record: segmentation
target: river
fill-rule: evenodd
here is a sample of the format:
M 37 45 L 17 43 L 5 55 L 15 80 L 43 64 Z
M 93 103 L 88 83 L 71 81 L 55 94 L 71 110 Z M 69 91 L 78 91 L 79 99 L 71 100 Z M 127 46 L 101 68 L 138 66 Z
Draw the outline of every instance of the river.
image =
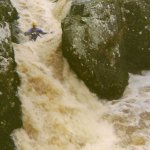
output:
M 62 33 L 61 26 L 61 20 L 64 18 L 70 7 L 72 1 L 66 0 L 59 0 L 57 3 L 50 0 L 11 0 L 19 15 L 18 23 L 21 31 L 20 36 L 20 44 L 15 44 L 14 42 L 15 57 L 17 64 L 17 71 L 21 79 L 21 85 L 19 88 L 19 97 L 21 101 L 23 123 L 23 127 L 14 131 L 12 135 L 16 146 L 18 150 L 150 150 L 150 103 L 150 72 L 143 71 L 141 75 L 134 75 L 130 74 L 129 84 L 125 91 L 123 96 L 120 100 L 116 100 L 109 102 L 99 99 L 95 94 L 91 93 L 82 81 L 78 79 L 74 72 L 69 67 L 61 52 L 61 37 Z M 32 22 L 36 22 L 37 26 L 49 33 L 38 38 L 36 42 L 30 41 L 22 34 L 31 27 Z

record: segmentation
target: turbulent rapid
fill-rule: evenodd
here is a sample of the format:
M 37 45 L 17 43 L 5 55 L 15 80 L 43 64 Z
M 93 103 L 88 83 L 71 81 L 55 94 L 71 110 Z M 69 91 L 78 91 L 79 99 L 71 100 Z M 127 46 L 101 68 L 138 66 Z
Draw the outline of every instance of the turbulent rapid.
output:
M 17 64 L 17 70 L 21 79 L 21 85 L 19 88 L 19 96 L 22 104 L 23 122 L 23 128 L 15 130 L 12 136 L 14 140 L 17 150 L 150 150 L 150 145 L 149 138 L 150 132 L 150 98 L 150 85 L 149 87 L 150 76 L 150 72 L 143 72 L 142 75 L 130 75 L 129 87 L 127 87 L 123 97 L 119 100 L 110 102 L 106 102 L 103 100 L 99 100 L 97 96 L 90 92 L 83 82 L 79 80 L 75 74 L 70 69 L 68 64 L 61 54 L 61 37 L 62 33 L 61 26 L 61 19 L 63 19 L 71 6 L 71 2 L 68 0 L 59 0 L 57 3 L 49 0 L 11 0 L 14 6 L 17 10 L 19 14 L 19 27 L 22 32 L 20 35 L 20 44 L 14 44 L 15 56 Z M 22 34 L 30 28 L 33 21 L 37 23 L 38 26 L 49 33 L 38 38 L 36 42 L 30 41 Z

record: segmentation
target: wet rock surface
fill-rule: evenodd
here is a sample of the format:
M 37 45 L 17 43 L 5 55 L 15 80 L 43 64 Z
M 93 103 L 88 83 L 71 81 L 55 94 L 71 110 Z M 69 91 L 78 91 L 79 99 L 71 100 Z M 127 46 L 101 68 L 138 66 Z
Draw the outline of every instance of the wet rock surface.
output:
M 143 70 L 150 69 L 150 6 L 150 2 L 146 0 L 124 0 L 126 1 L 118 0 L 113 1 L 109 0 L 104 1 L 100 0 L 84 0 L 80 1 L 78 0 L 73 1 L 71 10 L 67 17 L 63 20 L 62 24 L 63 34 L 63 40 L 62 47 L 64 56 L 66 57 L 71 67 L 77 74 L 85 83 L 89 88 L 93 92 L 98 94 L 100 97 L 108 99 L 115 99 L 121 97 L 128 82 L 128 72 L 133 73 L 139 73 Z
M 126 30 L 124 35 L 125 47 L 125 53 L 124 58 L 126 62 L 126 66 L 129 72 L 136 73 L 140 72 L 141 70 L 145 70 L 150 69 L 150 1 L 146 0 L 125 0 L 122 6 L 123 8 L 123 14 L 125 21 Z
M 77 74 L 85 83 L 89 88 L 92 92 L 97 93 L 98 97 L 109 99 L 107 100 L 115 99 L 121 97 L 125 88 L 128 83 L 128 72 L 126 71 L 122 54 L 124 54 L 124 42 L 123 38 L 124 28 L 124 22 L 122 18 L 122 13 L 121 6 L 120 2 L 116 1 L 103 1 L 95 0 L 93 1 L 75 1 L 72 6 L 71 10 L 69 14 L 65 19 L 62 24 L 63 31 L 62 42 L 63 53 L 72 68 Z
M 12 29 L 14 23 L 17 18 L 17 13 L 16 11 L 11 4 L 12 3 L 8 0 L 4 0 L 0 1 L 0 149 L 5 150 L 10 150 L 14 149 L 14 143 L 10 135 L 14 129 L 21 127 L 22 123 L 21 118 L 21 113 L 20 102 L 18 98 L 17 92 L 17 88 L 20 82 L 19 79 L 18 75 L 16 71 L 16 64 L 14 58 L 14 53 L 12 45 L 12 41 L 15 42 L 16 40 L 14 32 Z

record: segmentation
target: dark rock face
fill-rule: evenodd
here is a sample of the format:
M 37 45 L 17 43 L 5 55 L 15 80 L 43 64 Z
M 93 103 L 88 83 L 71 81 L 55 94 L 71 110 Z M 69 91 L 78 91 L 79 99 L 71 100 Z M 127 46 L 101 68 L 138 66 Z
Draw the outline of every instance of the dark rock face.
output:
M 14 22 L 17 18 L 17 14 L 15 9 L 12 6 L 9 0 L 1 0 L 0 3 L 0 149 L 3 150 L 12 150 L 14 149 L 14 145 L 13 141 L 10 136 L 13 130 L 22 126 L 21 115 L 20 102 L 17 95 L 17 87 L 19 84 L 19 78 L 16 72 L 16 64 L 14 58 L 14 53 L 11 41 L 15 39 L 14 38 L 12 34 L 12 29 L 11 31 Z
M 125 51 L 125 56 L 124 58 L 126 62 L 126 66 L 129 71 L 130 72 L 135 73 L 141 71 L 141 70 L 150 69 L 150 1 L 148 0 L 140 0 L 138 1 L 132 0 L 128 1 L 124 1 L 123 8 L 124 17 L 126 21 L 125 20 L 126 27 L 126 31 L 124 37 L 125 45 L 126 53 Z
M 80 78 L 82 79 L 92 92 L 97 93 L 99 97 L 110 99 L 108 100 L 119 98 L 122 94 L 128 82 L 128 74 L 124 67 L 123 61 L 121 53 L 124 53 L 124 41 L 122 37 L 123 36 L 124 24 L 122 20 L 122 14 L 120 4 L 119 2 L 106 0 L 107 1 L 93 0 L 92 1 L 86 0 L 81 1 L 75 0 L 73 4 L 69 15 L 65 19 L 62 24 L 63 33 L 62 38 L 62 47 L 64 56 L 66 57 L 70 65 Z
M 18 38 L 19 28 L 17 26 L 16 19 L 18 19 L 18 15 L 16 9 L 14 9 L 14 6 L 13 8 L 10 2 L 10 0 L 1 0 L 0 3 L 0 22 L 8 22 L 9 24 L 9 26 L 11 34 L 11 39 L 12 41 L 17 43 L 18 42 Z

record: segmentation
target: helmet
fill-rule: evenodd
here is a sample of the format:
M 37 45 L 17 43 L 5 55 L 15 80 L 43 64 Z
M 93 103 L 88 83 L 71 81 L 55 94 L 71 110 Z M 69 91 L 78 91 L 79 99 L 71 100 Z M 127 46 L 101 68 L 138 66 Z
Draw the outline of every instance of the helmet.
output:
M 35 22 L 33 22 L 32 25 L 32 27 L 36 27 L 37 26 Z

